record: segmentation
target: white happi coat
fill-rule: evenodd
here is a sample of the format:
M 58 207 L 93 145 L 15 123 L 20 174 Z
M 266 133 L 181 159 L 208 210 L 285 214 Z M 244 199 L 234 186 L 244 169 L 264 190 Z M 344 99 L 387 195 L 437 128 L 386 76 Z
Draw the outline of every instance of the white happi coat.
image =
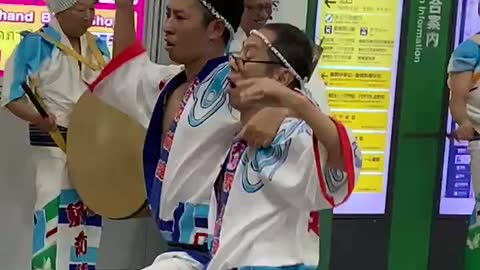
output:
M 240 159 L 238 166 L 232 176 L 225 177 L 222 186 L 224 192 L 230 190 L 227 202 L 222 215 L 221 204 L 211 203 L 211 212 L 219 215 L 210 214 L 210 228 L 221 226 L 217 243 L 214 236 L 212 247 L 213 257 L 207 269 L 214 270 L 226 270 L 236 268 L 255 269 L 263 267 L 297 266 L 297 269 L 309 269 L 307 264 L 317 265 L 312 259 L 318 259 L 318 241 L 315 248 L 306 251 L 304 241 L 313 238 L 304 234 L 299 234 L 299 231 L 307 232 L 311 212 L 333 207 L 344 202 L 350 195 L 359 176 L 361 165 L 361 154 L 353 138 L 341 124 L 336 123 L 344 158 L 345 172 L 326 168 L 325 164 L 328 154 L 323 145 L 314 139 L 311 128 L 303 121 L 290 118 L 284 121 L 272 145 L 256 151 L 247 147 L 243 152 L 232 150 L 229 154 L 230 160 L 224 165 L 224 169 L 233 167 L 233 162 Z
M 150 61 L 146 52 L 139 43 L 135 43 L 120 55 L 113 59 L 96 82 L 91 86 L 91 90 L 102 100 L 130 116 L 148 129 L 144 150 L 144 169 L 149 203 L 160 231 L 169 244 L 174 245 L 206 246 L 208 235 L 208 205 L 213 184 L 219 172 L 235 133 L 239 131 L 240 125 L 238 119 L 233 116 L 226 91 L 228 84 L 227 77 L 230 70 L 227 57 L 210 60 L 199 74 L 196 81 L 192 84 L 193 94 L 186 101 L 183 113 L 177 110 L 178 125 L 175 133 L 167 135 L 163 146 L 160 143 L 162 131 L 163 105 L 166 93 L 174 90 L 186 80 L 182 67 L 158 65 Z M 166 168 L 161 166 L 159 150 L 167 145 L 170 151 Z M 197 258 L 195 254 L 187 252 L 192 257 Z
M 100 244 L 102 220 L 98 215 L 84 215 L 84 207 L 69 179 L 67 167 L 67 158 L 64 152 L 56 146 L 48 134 L 31 125 L 30 130 L 30 137 L 36 194 L 35 207 L 35 220 L 33 232 L 33 250 L 32 269 L 44 269 L 50 263 L 54 269 L 70 269 L 78 267 L 93 267 L 96 263 L 96 254 Z M 81 71 L 77 60 L 63 52 L 49 41 L 45 40 L 38 33 L 22 33 L 23 38 L 6 63 L 0 102 L 1 107 L 24 97 L 25 93 L 21 84 L 32 79 L 36 80 L 36 92 L 48 111 L 54 115 L 61 132 L 65 137 L 70 120 L 70 115 L 79 98 L 100 73 L 91 69 L 82 63 Z M 72 49 L 70 41 L 63 32 L 55 18 L 50 23 L 42 27 L 41 31 L 56 41 Z M 88 48 L 87 38 L 84 34 L 80 39 L 82 56 L 98 65 L 92 52 Z M 96 37 L 96 45 L 105 60 L 109 60 L 109 52 L 105 42 Z M 75 244 L 80 235 L 89 241 L 86 241 L 83 252 L 75 253 Z M 77 216 L 74 212 L 81 212 Z

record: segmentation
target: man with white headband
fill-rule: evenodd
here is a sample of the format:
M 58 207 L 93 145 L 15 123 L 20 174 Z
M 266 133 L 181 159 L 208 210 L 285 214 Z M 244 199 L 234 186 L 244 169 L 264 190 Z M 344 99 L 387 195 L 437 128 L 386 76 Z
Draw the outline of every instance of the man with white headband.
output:
M 353 137 L 343 125 L 325 115 L 311 99 L 309 92 L 304 86 L 311 73 L 313 57 L 312 48 L 306 36 L 297 28 L 288 24 L 268 24 L 259 31 L 253 30 L 245 43 L 241 53 L 231 55 L 232 71 L 230 77 L 232 88 L 229 92 L 231 105 L 240 111 L 242 124 L 247 122 L 252 115 L 265 106 L 276 106 L 289 109 L 295 116 L 284 120 L 272 144 L 265 148 L 253 149 L 241 140 L 233 143 L 214 188 L 215 203 L 211 202 L 209 225 L 213 229 L 212 258 L 208 270 L 244 270 L 277 269 L 300 270 L 317 268 L 319 248 L 305 250 L 304 243 L 311 212 L 334 207 L 346 201 L 352 192 L 358 179 L 361 166 L 361 154 Z M 317 253 L 317 261 L 313 262 L 305 254 Z
M 102 222 L 101 217 L 89 211 L 79 198 L 69 179 L 66 165 L 65 140 L 70 120 L 70 115 L 74 106 L 89 84 L 94 81 L 109 58 L 109 52 L 105 43 L 86 31 L 92 25 L 96 0 L 48 0 L 47 4 L 50 12 L 55 14 L 51 22 L 34 33 L 22 33 L 23 38 L 6 64 L 0 103 L 16 116 L 29 123 L 30 140 L 34 170 L 36 193 L 34 220 L 32 269 L 79 269 L 83 270 L 95 269 L 97 252 L 99 246 Z M 27 83 L 30 89 L 34 92 L 46 111 L 42 116 L 27 98 L 22 83 Z
M 273 10 L 273 5 L 272 0 L 244 0 L 244 10 L 241 21 L 240 26 L 235 34 L 234 38 L 230 46 L 230 52 L 240 52 L 242 48 L 244 42 L 247 38 L 249 33 L 253 30 L 257 30 L 264 26 L 271 17 Z
M 142 45 L 135 40 L 133 4 L 131 0 L 116 0 L 116 21 L 114 31 L 114 57 L 97 81 L 90 88 L 100 99 L 125 113 L 148 129 L 144 146 L 144 173 L 149 206 L 160 232 L 169 245 L 169 251 L 157 257 L 148 270 L 203 269 L 208 262 L 208 205 L 213 185 L 232 140 L 240 128 L 238 117 L 228 104 L 227 87 L 230 68 L 224 52 L 239 25 L 243 7 L 243 0 L 169 0 L 164 28 L 166 48 L 171 60 L 183 66 L 157 65 L 150 60 Z M 262 132 L 252 140 L 264 144 L 270 138 L 261 136 L 266 132 L 273 137 L 281 121 L 270 121 L 272 114 L 269 110 L 260 113 L 251 123 L 254 127 L 262 127 Z

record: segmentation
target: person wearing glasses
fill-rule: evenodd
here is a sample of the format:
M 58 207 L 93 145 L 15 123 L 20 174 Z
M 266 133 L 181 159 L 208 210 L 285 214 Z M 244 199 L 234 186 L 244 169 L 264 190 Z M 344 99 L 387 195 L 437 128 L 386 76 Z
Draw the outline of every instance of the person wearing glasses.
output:
M 252 30 L 240 54 L 234 53 L 230 54 L 231 73 L 229 77 L 231 88 L 229 92 L 231 106 L 240 111 L 242 124 L 246 122 L 262 108 L 270 106 L 288 109 L 292 113 L 291 117 L 284 118 L 281 126 L 272 144 L 263 148 L 251 148 L 242 140 L 234 141 L 215 184 L 210 209 L 209 225 L 211 236 L 211 250 L 212 258 L 207 270 L 239 270 L 284 269 L 292 270 L 317 269 L 305 257 L 305 248 L 303 244 L 305 238 L 298 229 L 308 230 L 311 212 L 338 206 L 348 199 L 358 179 L 361 166 L 361 153 L 352 135 L 343 125 L 324 114 L 312 99 L 310 93 L 305 84 L 311 74 L 313 58 L 313 50 L 308 39 L 300 29 L 288 24 L 267 24 L 258 31 Z M 314 252 L 319 251 L 317 246 Z
M 265 25 L 269 19 L 271 19 L 273 9 L 273 5 L 272 0 L 244 0 L 244 11 L 241 20 L 240 26 L 235 35 L 233 41 L 231 42 L 229 52 L 240 52 L 242 48 L 243 43 L 248 37 L 247 33 L 250 33 L 251 30 L 259 29 Z
M 87 89 L 87 85 L 95 80 L 109 58 L 109 52 L 106 44 L 100 39 L 86 31 L 92 24 L 94 17 L 96 0 L 46 0 L 49 11 L 55 14 L 51 22 L 35 32 L 22 32 L 23 38 L 6 63 L 0 102 L 1 107 L 5 107 L 18 118 L 29 123 L 29 128 L 36 197 L 34 209 L 33 250 L 32 269 L 93 269 L 96 264 L 97 250 L 100 244 L 102 225 L 102 218 L 88 210 L 79 197 L 69 178 L 65 148 L 65 140 L 70 120 L 70 115 L 79 98 Z M 32 106 L 22 85 L 26 82 L 42 103 L 46 111 L 43 116 Z

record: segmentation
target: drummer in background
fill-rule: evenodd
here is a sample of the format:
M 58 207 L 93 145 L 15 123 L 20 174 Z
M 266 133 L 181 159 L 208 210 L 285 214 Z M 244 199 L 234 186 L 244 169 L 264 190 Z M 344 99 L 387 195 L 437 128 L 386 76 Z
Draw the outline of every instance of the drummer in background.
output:
M 65 140 L 69 124 L 69 117 L 79 97 L 88 89 L 87 85 L 94 81 L 109 58 L 109 52 L 105 43 L 86 31 L 91 26 L 95 13 L 95 0 L 47 0 L 48 10 L 55 14 L 51 22 L 34 33 L 22 33 L 24 37 L 6 63 L 0 104 L 20 119 L 29 123 L 30 139 L 36 191 L 36 197 L 34 217 L 33 248 L 32 269 L 75 269 L 88 270 L 95 269 L 96 260 L 100 239 L 102 222 L 101 217 L 89 211 L 79 198 L 68 177 L 65 152 L 60 147 L 61 143 L 52 139 L 48 132 L 61 132 L 59 138 Z M 36 92 L 48 112 L 48 117 L 42 117 L 28 101 L 21 84 L 28 81 L 30 87 Z
M 253 30 L 257 30 L 264 26 L 267 22 L 272 17 L 273 5 L 272 0 L 244 0 L 244 12 L 241 19 L 241 23 L 235 35 L 233 40 L 230 45 L 230 52 L 240 52 L 242 48 L 244 42 L 248 37 L 247 33 L 249 33 Z

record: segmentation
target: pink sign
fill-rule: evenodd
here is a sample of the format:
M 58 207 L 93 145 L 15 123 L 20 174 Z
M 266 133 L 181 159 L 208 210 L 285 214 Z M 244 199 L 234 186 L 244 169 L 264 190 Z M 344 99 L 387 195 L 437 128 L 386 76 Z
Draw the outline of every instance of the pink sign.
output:
M 20 32 L 25 31 L 36 31 L 51 20 L 52 14 L 48 12 L 45 4 L 45 0 L 0 0 L 0 77 L 2 76 L 6 61 L 21 40 Z M 105 41 L 112 51 L 113 29 L 115 17 L 115 0 L 99 0 L 96 9 L 93 26 L 88 30 Z M 138 40 L 142 40 L 143 36 L 145 0 L 135 0 L 136 27 Z

